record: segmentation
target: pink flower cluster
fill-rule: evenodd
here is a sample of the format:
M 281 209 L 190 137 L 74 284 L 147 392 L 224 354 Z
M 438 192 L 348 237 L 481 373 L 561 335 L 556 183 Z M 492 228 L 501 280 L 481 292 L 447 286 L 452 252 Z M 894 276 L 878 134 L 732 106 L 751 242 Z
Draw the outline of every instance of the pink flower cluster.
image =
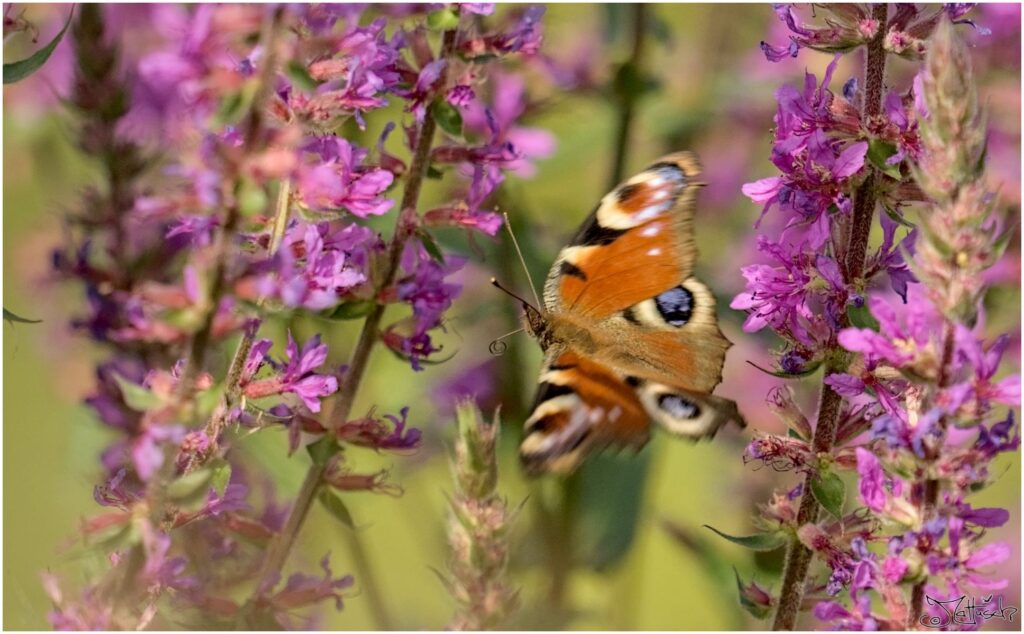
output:
M 825 367 L 818 420 L 802 412 L 786 390 L 774 394 L 770 405 L 789 428 L 788 435 L 760 434 L 748 445 L 743 459 L 801 473 L 805 481 L 762 508 L 757 523 L 767 532 L 755 543 L 781 545 L 792 534 L 784 581 L 778 597 L 754 584 L 741 585 L 741 602 L 760 618 L 777 609 L 775 626 L 790 629 L 804 606 L 831 628 L 865 630 L 953 626 L 939 603 L 968 594 L 990 595 L 1008 585 L 992 571 L 1011 555 L 1008 544 L 986 541 L 986 530 L 1004 525 L 1011 517 L 1007 509 L 973 507 L 968 496 L 991 482 L 991 462 L 1000 453 L 1017 451 L 1021 443 L 1013 409 L 1020 406 L 1020 376 L 1000 373 L 1008 336 L 986 337 L 983 319 L 976 318 L 985 287 L 981 273 L 999 259 L 1005 234 L 982 181 L 985 131 L 971 72 L 969 54 L 956 31 L 970 5 L 928 9 L 899 4 L 893 13 L 851 5 L 831 5 L 823 28 L 802 23 L 795 8 L 781 5 L 775 10 L 793 33 L 790 48 L 761 45 L 772 62 L 805 47 L 837 53 L 820 83 L 808 72 L 803 90 L 779 89 L 772 160 L 781 173 L 744 186 L 743 192 L 766 212 L 784 215 L 781 236 L 759 236 L 758 246 L 768 262 L 743 267 L 748 289 L 733 300 L 732 307 L 749 312 L 744 330 L 773 329 L 785 342 L 778 375 L 795 378 Z M 868 45 L 867 94 L 861 95 L 854 79 L 846 83 L 841 97 L 828 89 L 842 52 Z M 881 77 L 888 54 L 926 60 L 911 89 L 882 95 Z M 858 504 L 847 504 L 841 472 L 855 472 Z M 882 243 L 870 250 L 867 239 L 876 205 L 879 209 Z M 816 576 L 801 550 L 823 561 L 828 578 Z M 921 209 L 921 231 L 910 222 L 910 208 Z M 875 281 L 884 272 L 895 295 L 883 291 Z
M 77 76 L 68 96 L 81 120 L 80 142 L 102 161 L 106 181 L 88 194 L 81 213 L 68 218 L 70 240 L 54 253 L 55 270 L 83 285 L 89 306 L 73 324 L 112 353 L 97 369 L 97 391 L 86 402 L 119 437 L 103 454 L 104 480 L 94 495 L 105 511 L 83 524 L 88 536 L 109 539 L 109 570 L 75 597 L 62 592 L 55 577 L 47 578 L 55 626 L 68 629 L 168 627 L 303 627 L 295 611 L 329 599 L 339 608 L 354 579 L 334 575 L 325 556 L 322 575 L 279 575 L 296 527 L 285 521 L 295 511 L 274 501 L 272 478 L 235 448 L 248 433 L 287 428 L 289 454 L 306 446 L 324 505 L 338 513 L 340 492 L 401 493 L 384 472 L 359 473 L 344 446 L 403 453 L 420 447 L 421 432 L 408 424 L 409 412 L 348 418 L 362 369 L 330 364 L 328 346 L 319 334 L 275 348 L 271 326 L 302 312 L 326 320 L 365 318 L 369 344 L 383 343 L 419 371 L 442 349 L 434 340 L 461 286 L 451 280 L 465 259 L 440 249 L 431 232 L 445 226 L 494 237 L 503 222 L 487 201 L 509 172 L 529 176 L 533 160 L 551 154 L 551 136 L 518 123 L 526 104 L 525 82 L 507 65 L 510 58 L 537 55 L 542 38 L 542 7 L 518 7 L 493 18 L 494 5 L 203 5 L 151 7 L 148 43 L 121 57 L 115 33 L 104 33 L 106 9 L 84 6 L 74 32 Z M 418 209 L 417 193 L 426 175 L 442 178 L 450 198 L 435 209 Z M 384 130 L 372 148 L 356 142 L 370 126 Z M 328 401 L 342 392 L 343 414 L 328 416 Z M 391 215 L 394 232 L 382 235 L 374 218 Z M 130 589 L 112 598 L 105 591 L 111 584 Z

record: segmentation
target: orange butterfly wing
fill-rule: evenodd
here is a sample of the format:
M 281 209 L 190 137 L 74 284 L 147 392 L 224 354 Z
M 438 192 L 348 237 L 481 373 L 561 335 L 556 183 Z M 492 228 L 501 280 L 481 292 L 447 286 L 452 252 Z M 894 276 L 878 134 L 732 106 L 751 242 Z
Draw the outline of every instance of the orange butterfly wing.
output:
M 734 403 L 709 394 L 720 381 L 725 352 L 730 345 L 718 328 L 713 294 L 691 274 L 698 253 L 693 238 L 693 213 L 700 172 L 698 159 L 689 153 L 677 153 L 661 159 L 605 196 L 552 266 L 545 284 L 546 329 L 551 345 L 533 413 L 528 421 L 520 456 L 529 471 L 571 472 L 587 453 L 610 445 L 641 447 L 648 441 L 651 418 L 675 434 L 697 439 L 711 436 L 730 419 L 743 424 Z
M 586 454 L 609 445 L 643 447 L 649 439 L 649 418 L 634 389 L 611 369 L 587 358 L 570 349 L 551 349 L 542 374 L 532 414 L 525 424 L 524 439 L 520 448 L 521 460 L 527 472 L 534 474 L 546 471 L 568 473 L 575 469 Z
M 703 184 L 697 180 L 700 174 L 699 163 L 691 153 L 678 153 L 662 159 L 606 195 L 556 261 L 545 283 L 545 305 L 551 313 L 568 312 L 599 319 L 655 296 L 679 284 L 692 270 L 697 253 L 693 240 L 692 211 L 697 191 Z

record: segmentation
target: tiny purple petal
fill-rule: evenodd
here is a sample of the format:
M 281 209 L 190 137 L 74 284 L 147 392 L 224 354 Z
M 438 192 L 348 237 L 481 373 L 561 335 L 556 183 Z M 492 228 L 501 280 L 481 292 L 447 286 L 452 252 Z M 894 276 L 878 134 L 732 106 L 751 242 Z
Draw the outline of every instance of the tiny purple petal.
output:
M 878 459 L 870 452 L 858 446 L 856 450 L 857 470 L 860 477 L 859 490 L 861 499 L 868 508 L 875 512 L 882 512 L 886 505 L 886 494 L 884 486 L 884 476 Z
M 984 545 L 973 553 L 966 561 L 965 564 L 968 568 L 975 569 L 986 566 L 998 564 L 1009 558 L 1011 553 L 1009 546 L 1006 543 L 998 542 Z

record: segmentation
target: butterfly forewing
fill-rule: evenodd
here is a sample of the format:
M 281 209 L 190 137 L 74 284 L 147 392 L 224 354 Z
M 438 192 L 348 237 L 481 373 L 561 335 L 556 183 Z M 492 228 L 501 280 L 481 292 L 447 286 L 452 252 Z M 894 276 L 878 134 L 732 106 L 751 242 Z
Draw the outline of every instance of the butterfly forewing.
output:
M 655 296 L 679 283 L 689 275 L 697 254 L 693 241 L 692 216 L 696 191 L 699 187 L 699 164 L 693 154 L 679 153 L 664 158 L 605 196 L 555 262 L 545 284 L 545 305 L 553 313 L 566 311 L 599 319 Z

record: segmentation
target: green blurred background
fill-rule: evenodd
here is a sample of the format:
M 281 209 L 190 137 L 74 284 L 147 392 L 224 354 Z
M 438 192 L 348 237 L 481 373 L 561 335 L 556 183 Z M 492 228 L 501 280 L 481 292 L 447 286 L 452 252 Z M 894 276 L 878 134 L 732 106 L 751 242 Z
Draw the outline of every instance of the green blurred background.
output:
M 489 341 L 514 327 L 515 308 L 485 283 L 494 273 L 521 290 L 527 285 L 504 244 L 466 250 L 472 260 L 461 277 L 466 289 L 449 316 L 446 351 L 457 351 L 453 361 L 418 373 L 378 349 L 355 410 L 412 408 L 411 423 L 426 430 L 426 448 L 413 458 L 353 453 L 360 472 L 386 465 L 406 492 L 401 498 L 355 493 L 347 498 L 358 528 L 354 534 L 315 507 L 291 563 L 309 569 L 328 550 L 336 571 L 353 571 L 358 587 L 341 612 L 324 610 L 321 626 L 332 629 L 376 629 L 382 625 L 366 597 L 377 593 L 392 626 L 404 629 L 441 628 L 454 606 L 432 569 L 444 570 L 450 422 L 434 397 L 439 385 L 468 367 L 490 361 L 502 380 L 505 420 L 500 487 L 512 504 L 526 503 L 513 531 L 513 576 L 525 606 L 515 626 L 584 629 L 744 629 L 759 626 L 739 608 L 732 568 L 764 585 L 777 585 L 781 553 L 753 555 L 700 527 L 707 523 L 731 534 L 748 534 L 755 504 L 766 502 L 773 487 L 793 486 L 795 477 L 743 464 L 740 455 L 753 429 L 779 430 L 762 401 L 776 381 L 744 363 L 770 364 L 771 336 L 741 333 L 742 315 L 728 310 L 729 299 L 743 287 L 738 267 L 752 260 L 752 223 L 759 211 L 738 192 L 741 183 L 773 174 L 768 158 L 774 89 L 785 82 L 800 83 L 805 68 L 820 75 L 831 56 L 804 51 L 798 59 L 770 65 L 756 47 L 760 39 L 783 40 L 769 5 L 650 5 L 658 26 L 644 33 L 643 69 L 657 83 L 638 99 L 625 165 L 627 174 L 672 149 L 695 149 L 703 158 L 709 183 L 697 215 L 700 273 L 715 289 L 725 332 L 734 343 L 719 393 L 739 401 L 751 428 L 722 432 L 714 443 L 694 445 L 660 436 L 640 455 L 604 458 L 586 470 L 590 487 L 580 493 L 576 552 L 581 561 L 568 586 L 574 612 L 561 621 L 550 620 L 545 539 L 534 529 L 536 504 L 554 497 L 555 482 L 526 482 L 515 461 L 516 428 L 540 364 L 539 349 L 522 335 L 507 353 L 492 360 Z M 4 307 L 44 323 L 4 325 L 4 627 L 11 629 L 47 628 L 48 601 L 39 583 L 42 570 L 60 572 L 72 588 L 104 565 L 75 538 L 77 524 L 97 511 L 91 493 L 98 474 L 97 455 L 111 438 L 78 402 L 90 391 L 97 350 L 65 325 L 83 302 L 79 289 L 57 284 L 49 271 L 49 253 L 61 238 L 60 216 L 76 203 L 82 184 L 95 178 L 92 165 L 70 144 L 74 123 L 53 101 L 61 79 L 58 71 L 4 90 Z M 539 105 L 529 111 L 523 125 L 550 130 L 558 144 L 531 179 L 511 179 L 503 189 L 502 208 L 509 212 L 537 280 L 575 227 L 609 186 L 617 118 L 615 101 L 599 90 L 564 92 L 530 82 L 530 95 Z M 991 169 L 1009 212 L 1019 219 L 1020 122 L 1019 6 L 1013 35 L 989 22 L 1006 17 L 983 10 L 978 22 L 997 31 L 987 42 L 971 34 L 992 127 L 1002 136 Z M 545 52 L 588 68 L 598 86 L 607 86 L 632 47 L 629 7 L 552 4 L 545 18 Z M 1013 520 L 990 536 L 1014 544 L 1005 604 L 1020 606 L 1020 459 L 1017 454 L 996 464 L 997 484 L 976 496 L 974 505 L 1010 507 Z M 246 439 L 242 448 L 272 475 L 283 498 L 294 494 L 306 469 L 305 454 L 284 459 L 285 433 L 265 432 Z M 1015 247 L 988 304 L 991 331 L 1013 331 L 1017 348 L 1008 365 L 1019 365 L 1020 252 Z M 334 363 L 343 362 L 357 326 L 302 320 L 290 325 L 304 337 L 326 329 Z M 904 90 L 912 65 L 896 61 L 889 83 Z M 859 70 L 853 55 L 838 70 L 833 89 Z M 371 587 L 352 550 L 356 540 L 373 574 Z M 29 7 L 29 16 L 59 16 L 62 7 Z M 816 378 L 800 388 L 802 401 L 812 405 Z M 438 187 L 425 193 L 429 203 L 444 194 Z

